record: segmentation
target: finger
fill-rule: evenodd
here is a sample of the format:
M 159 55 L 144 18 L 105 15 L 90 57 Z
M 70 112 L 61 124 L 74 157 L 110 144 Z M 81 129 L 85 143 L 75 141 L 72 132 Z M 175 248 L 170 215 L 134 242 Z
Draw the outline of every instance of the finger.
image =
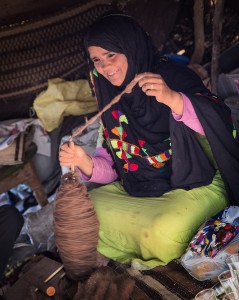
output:
M 74 156 L 71 154 L 64 153 L 60 153 L 59 156 L 59 161 L 65 163 L 70 163 L 74 160 Z
M 69 153 L 62 151 L 60 151 L 59 156 L 60 159 L 67 159 L 65 158 L 73 159 L 74 158 L 74 154 L 73 153 Z
M 63 151 L 68 153 L 72 153 L 72 151 L 69 147 L 69 144 L 67 143 L 65 143 L 61 146 L 60 151 Z
M 156 83 L 148 82 L 150 83 L 145 83 L 142 87 L 142 91 L 146 92 L 147 91 L 157 91 L 159 86 L 157 83 Z
M 137 74 L 134 79 L 134 80 L 138 82 L 138 81 L 142 79 L 145 75 L 144 74 L 146 73 L 140 73 L 142 74 Z
M 63 166 L 70 166 L 72 162 L 72 159 L 68 158 L 59 158 L 60 165 Z
M 162 82 L 162 78 L 159 74 L 159 76 L 144 77 L 141 79 L 140 79 L 138 83 L 141 88 L 144 84 L 157 84 Z
M 149 90 L 145 91 L 145 94 L 148 96 L 152 96 L 156 97 L 156 91 L 154 90 Z
M 156 75 L 156 77 L 160 74 L 156 74 L 149 72 L 146 72 L 138 74 L 135 76 L 135 80 L 138 81 L 142 79 L 143 78 L 151 77 L 155 77 Z

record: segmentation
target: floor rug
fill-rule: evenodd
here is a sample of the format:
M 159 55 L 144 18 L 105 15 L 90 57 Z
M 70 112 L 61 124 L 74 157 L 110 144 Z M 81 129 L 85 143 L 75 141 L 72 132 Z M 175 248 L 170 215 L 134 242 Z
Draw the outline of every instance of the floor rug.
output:
M 177 260 L 173 261 L 166 266 L 161 266 L 150 270 L 140 271 L 130 268 L 129 266 L 110 261 L 107 266 L 103 266 L 98 268 L 85 279 L 75 281 L 67 280 L 62 263 L 45 256 L 38 256 L 31 259 L 23 268 L 18 279 L 8 290 L 4 296 L 5 300 L 46 300 L 50 298 L 43 293 L 42 285 L 45 281 L 48 286 L 54 286 L 57 294 L 50 299 L 65 300 L 161 300 L 168 300 L 193 299 L 198 292 L 206 288 L 212 287 L 216 282 L 211 281 L 199 281 L 190 276 Z M 49 281 L 44 279 L 49 277 Z
M 175 260 L 166 266 L 162 266 L 149 270 L 141 272 L 130 268 L 126 268 L 122 265 L 112 262 L 108 263 L 108 268 L 112 269 L 118 274 L 125 274 L 125 276 L 129 276 L 135 280 L 135 287 L 131 297 L 132 300 L 150 299 L 154 300 L 158 300 L 162 299 L 166 300 L 193 299 L 196 294 L 200 291 L 206 288 L 212 287 L 216 282 L 210 281 L 199 281 L 193 278 L 181 265 L 179 261 Z

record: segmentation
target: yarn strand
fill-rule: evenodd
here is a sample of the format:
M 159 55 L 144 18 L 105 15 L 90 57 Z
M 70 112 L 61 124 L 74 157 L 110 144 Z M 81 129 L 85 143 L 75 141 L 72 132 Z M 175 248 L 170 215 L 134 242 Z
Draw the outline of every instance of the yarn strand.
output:
M 113 105 L 119 102 L 119 101 L 123 95 L 123 94 L 128 93 L 128 94 L 132 92 L 133 87 L 137 84 L 137 82 L 134 78 L 120 94 L 115 97 L 111 100 L 109 104 L 108 104 L 100 111 L 94 116 L 88 120 L 85 124 L 76 130 L 75 131 L 72 135 L 72 139 L 73 138 L 81 134 L 90 124 L 94 123 L 97 119 L 101 117 L 102 114 L 106 111 Z

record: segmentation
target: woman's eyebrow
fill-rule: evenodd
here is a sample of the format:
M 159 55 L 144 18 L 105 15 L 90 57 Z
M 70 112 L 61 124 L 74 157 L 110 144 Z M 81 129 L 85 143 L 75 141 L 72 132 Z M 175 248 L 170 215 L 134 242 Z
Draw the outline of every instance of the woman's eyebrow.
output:
M 108 54 L 112 52 L 113 51 L 109 51 L 105 52 L 100 55 L 105 56 Z M 98 58 L 98 56 L 93 56 L 89 58 L 92 60 L 96 58 Z

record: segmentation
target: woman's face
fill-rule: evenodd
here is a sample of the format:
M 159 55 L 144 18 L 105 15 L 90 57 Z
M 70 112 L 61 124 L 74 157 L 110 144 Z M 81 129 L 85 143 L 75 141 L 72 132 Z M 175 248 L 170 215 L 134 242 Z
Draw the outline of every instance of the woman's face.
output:
M 99 73 L 112 83 L 111 84 L 115 86 L 119 86 L 123 83 L 127 73 L 128 65 L 127 59 L 125 55 L 111 51 L 109 51 L 100 47 L 96 46 L 89 46 L 88 49 L 90 56 L 90 58 L 94 64 L 95 67 L 98 73 Z

